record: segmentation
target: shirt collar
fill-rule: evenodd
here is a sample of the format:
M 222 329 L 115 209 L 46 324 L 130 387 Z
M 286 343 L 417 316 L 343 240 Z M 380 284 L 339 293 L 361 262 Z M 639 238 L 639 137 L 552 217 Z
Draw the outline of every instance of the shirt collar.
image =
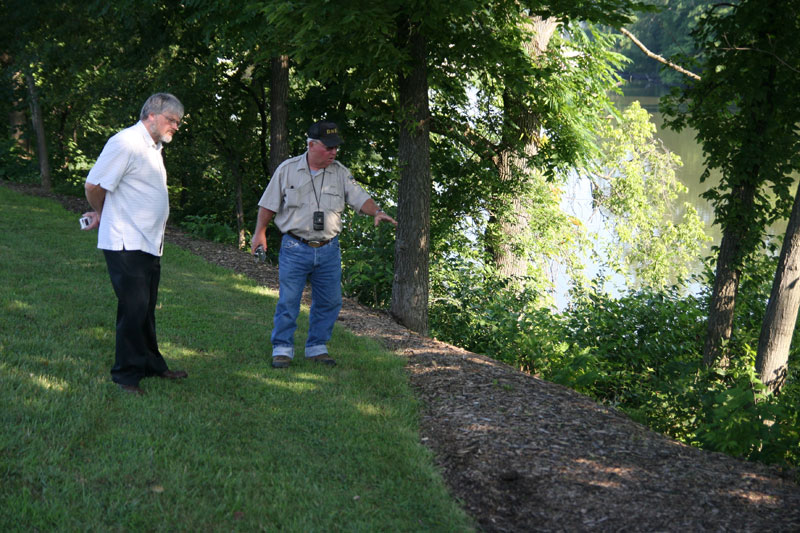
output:
M 298 165 L 297 169 L 300 170 L 305 170 L 309 175 L 311 174 L 311 170 L 308 164 L 308 151 L 306 151 L 300 159 L 300 161 L 298 161 Z
M 163 144 L 159 141 L 158 143 L 155 142 L 147 129 L 146 125 L 140 120 L 135 126 L 142 136 L 147 146 L 159 151 L 163 148 Z

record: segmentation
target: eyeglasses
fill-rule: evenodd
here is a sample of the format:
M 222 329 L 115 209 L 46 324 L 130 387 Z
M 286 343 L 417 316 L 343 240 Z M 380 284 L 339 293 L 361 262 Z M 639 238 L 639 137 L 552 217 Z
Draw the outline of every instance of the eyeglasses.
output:
M 178 128 L 181 126 L 181 121 L 178 119 L 168 116 L 167 115 L 162 113 L 162 116 L 171 124 Z
M 338 145 L 336 146 L 329 147 L 322 142 L 321 140 L 317 139 L 310 139 L 308 140 L 318 144 L 327 152 L 338 151 L 339 147 Z

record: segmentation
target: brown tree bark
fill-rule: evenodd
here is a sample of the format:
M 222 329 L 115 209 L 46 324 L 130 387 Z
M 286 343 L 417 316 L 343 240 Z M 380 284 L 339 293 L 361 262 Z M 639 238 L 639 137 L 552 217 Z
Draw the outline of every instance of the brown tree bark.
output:
M 52 190 L 52 184 L 44 124 L 35 81 L 31 72 L 26 71 L 25 75 L 27 86 L 31 111 L 33 127 L 37 144 L 37 156 L 39 164 L 41 181 L 41 187 L 47 191 Z
M 32 154 L 32 150 L 30 145 L 23 133 L 27 122 L 25 114 L 20 108 L 25 103 L 14 98 L 11 109 L 8 116 L 11 135 L 18 147 L 28 154 Z M 16 70 L 11 76 L 12 84 L 12 92 L 16 92 L 16 87 L 24 87 L 23 74 Z M 11 68 L 14 63 L 14 58 L 6 52 L 0 53 L 0 66 L 7 68 Z
M 490 222 L 487 233 L 489 245 L 496 265 L 500 274 L 507 277 L 520 278 L 527 274 L 528 260 L 522 243 L 530 232 L 530 215 L 524 199 L 515 194 Z M 528 181 L 532 179 L 533 169 L 529 168 L 528 159 L 538 153 L 538 134 L 540 123 L 538 115 L 527 109 L 521 101 L 508 93 L 504 95 L 505 123 L 505 136 L 516 138 L 522 136 L 526 141 L 522 156 L 509 148 L 503 149 L 496 161 L 500 183 L 510 183 L 514 181 Z M 556 19 L 531 18 L 527 29 L 532 32 L 533 38 L 524 46 L 531 59 L 540 56 L 546 49 L 559 23 Z M 507 146 L 515 144 L 510 139 L 503 144 Z
M 732 228 L 726 228 L 723 233 L 718 255 L 716 272 L 709 312 L 706 337 L 704 346 L 703 359 L 705 365 L 710 367 L 716 364 L 723 368 L 727 367 L 729 363 L 728 357 L 723 350 L 724 343 L 731 338 L 732 332 L 736 296 L 741 275 L 736 259 L 739 253 L 740 236 Z
M 780 392 L 787 376 L 789 352 L 800 305 L 800 185 L 798 188 L 784 239 L 778 265 L 760 334 L 756 362 L 756 371 L 761 381 L 774 393 Z
M 398 159 L 400 167 L 394 277 L 390 313 L 407 327 L 424 335 L 428 332 L 429 257 L 431 180 L 430 159 L 430 138 L 426 42 L 418 26 L 411 27 L 407 22 L 402 22 L 399 29 L 400 41 L 407 43 L 411 62 L 408 70 L 399 72 L 400 129 L 398 143 Z
M 243 209 L 243 178 L 239 158 L 232 155 L 230 163 L 230 166 L 234 175 L 234 181 L 236 208 L 237 232 L 237 245 L 240 250 L 245 249 L 247 245 L 245 221 Z
M 732 335 L 736 298 L 741 277 L 742 243 L 751 229 L 742 224 L 726 224 L 724 228 L 718 254 L 717 265 L 711 301 L 702 361 L 707 366 L 717 365 L 723 369 L 729 365 L 729 355 L 722 349 Z M 741 211 L 748 214 L 753 208 L 756 190 L 752 185 L 741 185 L 738 191 L 739 202 Z M 757 166 L 753 171 L 754 175 L 758 174 Z

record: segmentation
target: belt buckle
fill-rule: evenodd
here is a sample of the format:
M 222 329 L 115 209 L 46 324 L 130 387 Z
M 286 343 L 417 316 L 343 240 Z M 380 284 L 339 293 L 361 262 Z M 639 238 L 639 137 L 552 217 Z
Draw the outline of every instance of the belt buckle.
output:
M 321 246 L 322 244 L 322 242 L 317 240 L 311 240 L 313 241 L 308 241 L 308 245 L 313 248 L 317 248 Z

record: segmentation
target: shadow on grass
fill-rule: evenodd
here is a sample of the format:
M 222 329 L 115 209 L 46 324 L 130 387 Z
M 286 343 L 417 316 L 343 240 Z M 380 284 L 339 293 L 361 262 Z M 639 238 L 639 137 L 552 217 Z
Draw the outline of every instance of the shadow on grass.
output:
M 113 362 L 115 302 L 95 233 L 79 232 L 74 216 L 47 200 L 27 198 L 0 187 L 0 222 L 4 227 L 24 211 L 36 210 L 36 224 L 13 224 L 14 231 L 0 233 L 1 271 L 5 282 L 0 289 L 0 400 L 3 406 L 0 422 L 0 529 L 254 530 L 258 529 L 321 530 L 464 530 L 469 522 L 448 495 L 418 439 L 415 402 L 406 383 L 402 361 L 337 327 L 330 346 L 340 366 L 319 367 L 298 357 L 292 367 L 280 372 L 270 368 L 268 338 L 276 294 L 175 247 L 166 246 L 157 318 L 160 347 L 171 368 L 187 369 L 190 378 L 177 383 L 153 378 L 143 381 L 144 397 L 123 394 L 110 382 L 109 369 Z M 296 337 L 300 357 L 307 328 L 307 312 L 303 312 Z

